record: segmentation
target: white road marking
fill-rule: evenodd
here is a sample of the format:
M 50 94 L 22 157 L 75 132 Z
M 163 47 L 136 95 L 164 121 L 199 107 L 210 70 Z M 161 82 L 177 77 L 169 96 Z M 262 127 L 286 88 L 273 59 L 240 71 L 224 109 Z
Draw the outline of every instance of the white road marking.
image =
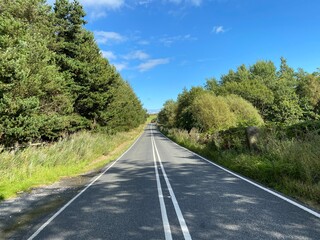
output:
M 230 174 L 243 180 L 267 192 L 291 204 L 309 213 L 318 218 L 320 218 L 320 213 L 319 213 L 296 202 L 274 191 L 256 183 L 231 171 L 209 160 L 190 150 L 176 143 L 167 137 L 159 131 L 162 135 L 164 137 L 176 145 L 193 154 L 197 156 L 201 159 L 218 168 L 229 173 Z
M 162 189 L 157 166 L 153 140 L 152 129 L 151 132 L 151 136 L 152 134 L 151 140 L 153 155 L 155 171 L 156 177 L 158 194 L 160 205 L 161 214 L 162 218 L 165 236 L 165 239 L 168 240 L 172 240 L 172 236 L 167 214 L 165 205 L 164 200 Z
M 151 131 L 152 135 L 152 139 L 153 145 L 157 155 L 162 172 L 167 186 L 169 192 L 171 197 L 171 200 L 173 204 L 177 217 L 179 221 L 182 232 L 185 240 L 192 240 L 192 239 L 187 226 L 184 218 L 173 190 L 162 163 L 157 146 L 156 145 L 155 138 L 154 140 L 152 129 Z
M 142 136 L 144 134 L 141 134 L 137 140 L 133 143 L 127 151 L 126 151 L 115 161 L 98 176 L 88 185 L 79 193 L 67 203 L 58 211 L 50 218 L 34 233 L 28 238 L 28 240 L 32 240 L 33 239 L 49 224 L 61 213 L 73 202 L 81 195 L 91 186 L 103 175 L 114 165 L 118 162 L 118 160 L 122 158 L 128 151 L 132 149 L 132 148 L 138 141 Z

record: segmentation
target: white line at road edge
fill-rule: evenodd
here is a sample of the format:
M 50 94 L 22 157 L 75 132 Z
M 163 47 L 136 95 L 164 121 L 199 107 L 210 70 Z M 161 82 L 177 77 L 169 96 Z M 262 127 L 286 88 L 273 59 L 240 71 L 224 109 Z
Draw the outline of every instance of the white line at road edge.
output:
M 144 134 L 141 134 L 137 140 L 116 160 L 109 166 L 98 176 L 88 185 L 79 193 L 67 203 L 58 211 L 41 226 L 33 235 L 28 238 L 28 240 L 32 240 L 33 239 L 51 222 L 61 213 L 74 201 L 81 195 L 91 186 L 115 164 L 120 159 L 130 150 L 132 149 L 132 148 L 138 141 L 142 136 Z
M 300 204 L 284 196 L 258 184 L 252 181 L 233 172 L 209 160 L 190 150 L 176 143 L 167 137 L 159 131 L 162 135 L 164 137 L 176 145 L 197 156 L 201 159 L 213 165 L 218 168 L 227 172 L 251 184 L 275 196 L 299 208 L 309 213 L 318 218 L 320 218 L 320 213 L 319 213 Z
M 192 240 L 192 239 L 187 226 L 184 218 L 173 190 L 164 168 L 160 157 L 159 152 L 157 148 L 155 140 L 152 133 L 152 139 L 154 147 L 156 151 L 161 169 L 167 186 L 168 190 L 170 194 L 173 205 L 176 212 L 177 217 L 179 221 L 182 232 L 185 240 Z
M 151 140 L 152 148 L 154 163 L 156 178 L 158 194 L 160 205 L 161 214 L 162 218 L 165 236 L 165 239 L 168 240 L 172 240 L 172 236 L 169 222 L 163 197 L 163 193 L 162 191 L 160 179 L 157 167 L 156 158 L 154 148 L 154 144 L 153 139 L 152 128 L 151 131 Z

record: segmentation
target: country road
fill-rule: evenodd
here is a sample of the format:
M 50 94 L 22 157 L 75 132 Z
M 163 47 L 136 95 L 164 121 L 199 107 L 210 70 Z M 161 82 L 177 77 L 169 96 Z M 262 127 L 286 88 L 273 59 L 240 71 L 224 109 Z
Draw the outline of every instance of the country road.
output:
M 44 219 L 41 223 L 31 227 L 23 238 L 28 239 L 115 239 L 119 240 L 188 239 L 304 239 L 320 239 L 320 222 L 319 213 L 310 211 L 302 206 L 297 206 L 279 197 L 236 176 L 229 173 L 170 141 L 157 131 L 155 125 L 149 124 L 142 135 L 128 151 L 115 162 L 111 164 L 105 171 L 62 208 Z

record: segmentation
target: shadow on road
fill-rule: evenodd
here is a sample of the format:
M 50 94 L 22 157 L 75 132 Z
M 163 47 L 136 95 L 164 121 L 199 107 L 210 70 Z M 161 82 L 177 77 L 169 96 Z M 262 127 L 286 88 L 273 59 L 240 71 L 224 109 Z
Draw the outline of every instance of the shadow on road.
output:
M 157 144 L 164 167 L 175 192 L 193 239 L 320 239 L 320 220 L 308 213 L 222 170 L 200 159 L 196 156 L 174 144 L 159 133 L 153 133 L 157 140 Z

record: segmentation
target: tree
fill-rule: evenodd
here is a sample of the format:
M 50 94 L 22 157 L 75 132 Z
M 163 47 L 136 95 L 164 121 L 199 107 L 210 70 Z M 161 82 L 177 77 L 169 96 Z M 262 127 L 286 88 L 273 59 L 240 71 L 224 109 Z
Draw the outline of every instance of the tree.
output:
M 273 89 L 274 88 L 276 84 L 277 76 L 276 67 L 272 61 L 257 61 L 255 64 L 250 67 L 250 71 L 252 75 L 252 78 L 255 79 L 260 82 L 267 86 L 269 89 Z
M 278 72 L 272 61 L 259 61 L 249 67 L 249 70 L 243 65 L 237 68 L 236 72 L 230 70 L 228 74 L 222 76 L 220 84 L 216 85 L 212 82 L 208 82 L 207 85 L 210 88 L 214 88 L 215 94 L 221 95 L 236 94 L 247 100 L 255 106 L 263 117 L 265 121 L 289 124 L 295 123 L 301 120 L 303 116 L 303 111 L 300 105 L 303 104 L 296 93 L 297 81 L 293 69 L 288 66 L 285 59 L 281 57 L 281 64 Z M 208 83 L 212 84 L 209 86 Z
M 218 95 L 220 92 L 220 85 L 217 79 L 215 78 L 209 78 L 211 79 L 207 79 L 204 88 L 209 91 L 216 95 Z
M 159 123 L 169 128 L 171 128 L 175 127 L 176 121 L 177 103 L 173 100 L 167 100 L 164 104 L 162 109 L 161 110 L 158 114 L 158 119 Z
M 185 129 L 189 132 L 193 127 L 197 127 L 196 119 L 194 118 L 192 108 L 191 110 L 191 105 L 196 97 L 200 94 L 205 91 L 202 87 L 192 87 L 188 92 L 185 88 L 182 93 L 178 95 L 177 104 L 176 125 L 178 128 Z
M 69 93 L 63 77 L 54 63 L 54 55 L 48 47 L 50 41 L 50 34 L 47 34 L 50 29 L 50 8 L 44 5 L 44 1 L 30 1 L 18 0 L 16 1 L 6 1 L 0 4 L 1 14 L 0 20 L 1 24 L 0 29 L 1 33 L 0 48 L 0 120 L 2 123 L 2 142 L 9 145 L 15 142 L 31 141 L 35 139 L 49 139 L 58 137 L 67 127 L 70 123 L 67 117 L 73 110 L 72 103 L 72 99 Z M 45 127 L 48 131 L 42 131 Z
M 82 129 L 106 127 L 126 130 L 136 126 L 145 120 L 146 113 L 137 97 L 131 88 L 109 62 L 103 58 L 91 32 L 83 29 L 85 12 L 78 1 L 57 0 L 53 12 L 44 0 L 17 0 L 13 1 L 3 0 L 0 4 L 0 144 L 11 145 L 17 142 L 21 143 L 39 140 L 54 140 L 62 136 Z M 115 118 L 120 116 L 125 120 L 118 122 L 120 126 L 116 125 Z M 111 114 L 118 112 L 113 119 Z
M 140 100 L 135 95 L 133 90 L 129 84 L 121 79 L 119 79 L 118 83 L 114 87 L 112 91 L 113 95 L 112 99 L 110 103 L 107 108 L 107 111 L 104 111 L 104 117 L 107 121 L 105 126 L 107 130 L 113 132 L 122 131 L 126 131 L 133 128 L 138 126 L 144 122 L 145 122 L 147 113 L 142 107 Z
M 298 84 L 297 85 L 296 92 L 299 97 L 299 103 L 300 107 L 303 111 L 304 119 L 311 120 L 318 119 L 320 118 L 319 114 L 320 114 L 319 110 L 320 100 L 320 76 L 319 76 L 315 73 L 311 74 L 304 72 L 301 68 L 296 75 Z
M 299 105 L 299 98 L 297 94 L 295 89 L 297 84 L 294 75 L 294 70 L 288 66 L 286 60 L 283 58 L 281 58 L 281 62 L 280 69 L 277 73 L 278 79 L 277 77 L 276 85 L 272 88 L 275 97 L 274 102 L 269 111 L 270 119 L 275 122 L 284 123 L 288 125 L 293 124 L 299 122 L 302 116 L 303 116 L 303 112 Z
M 235 94 L 245 99 L 254 105 L 260 112 L 264 118 L 268 119 L 268 113 L 267 109 L 273 104 L 274 100 L 274 95 L 271 89 L 270 89 L 264 84 L 260 81 L 256 79 L 248 79 L 250 80 L 245 80 L 239 83 L 237 82 L 229 82 L 220 87 L 220 94 L 223 95 Z

